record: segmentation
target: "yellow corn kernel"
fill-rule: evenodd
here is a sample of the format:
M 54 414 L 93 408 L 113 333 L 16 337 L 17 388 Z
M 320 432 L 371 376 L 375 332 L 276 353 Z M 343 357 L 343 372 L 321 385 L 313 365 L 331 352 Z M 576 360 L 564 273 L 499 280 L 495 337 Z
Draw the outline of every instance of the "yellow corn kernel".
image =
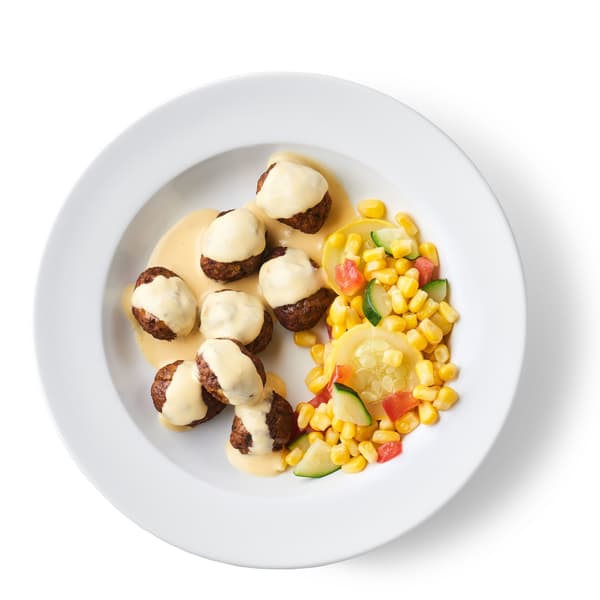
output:
M 406 271 L 405 276 L 416 280 L 418 284 L 419 278 L 419 273 L 418 269 L 412 267 Z
M 319 432 L 324 431 L 331 425 L 331 420 L 326 413 L 315 412 L 309 423 L 310 427 L 314 430 Z
M 343 426 L 341 433 L 340 431 L 340 436 L 342 440 L 346 440 L 354 438 L 356 431 L 356 424 L 349 422 L 345 422 Z
M 378 427 L 378 429 L 382 430 L 386 430 L 393 431 L 394 429 L 394 424 L 389 418 L 385 417 L 383 417 L 380 421 Z
M 444 318 L 441 314 L 438 308 L 438 312 L 434 313 L 429 319 L 442 330 L 443 335 L 447 335 L 451 332 L 453 325 Z
M 434 323 L 429 319 L 424 319 L 419 325 L 418 327 L 428 342 L 432 344 L 436 344 L 442 341 L 443 333 L 441 329 Z
M 343 258 L 353 261 L 356 265 L 358 267 L 360 267 L 361 257 L 353 253 L 346 253 Z
M 308 434 L 308 440 L 310 444 L 312 444 L 317 440 L 325 441 L 324 440 L 324 436 L 322 432 L 318 431 L 313 431 Z
M 386 349 L 383 354 L 382 359 L 383 364 L 393 367 L 397 368 L 401 366 L 403 359 L 403 353 L 396 349 Z
M 453 406 L 458 399 L 458 395 L 456 391 L 452 388 L 448 386 L 443 386 L 439 391 L 436 399 L 433 404 L 434 407 L 439 410 L 447 410 Z
M 439 311 L 444 318 L 451 324 L 455 323 L 459 319 L 459 314 L 451 305 L 444 301 L 442 301 L 439 306 Z
M 377 429 L 373 434 L 371 439 L 372 443 L 381 444 L 388 442 L 399 441 L 401 436 L 395 431 Z
M 333 324 L 343 325 L 345 323 L 346 315 L 348 308 L 342 296 L 337 296 L 332 303 L 329 309 L 329 315 Z
M 385 205 L 381 200 L 375 199 L 367 199 L 362 201 L 358 205 L 358 210 L 361 215 L 368 218 L 380 219 L 385 215 L 386 209 Z
M 430 360 L 421 360 L 416 363 L 415 367 L 415 371 L 419 380 L 420 384 L 426 386 L 430 386 L 434 384 L 434 378 L 433 365 Z
M 335 417 L 332 420 L 331 426 L 333 430 L 339 433 L 341 433 L 342 429 L 343 429 L 344 421 Z
M 370 440 L 373 433 L 377 428 L 377 422 L 373 421 L 372 425 L 364 426 L 357 426 L 356 429 L 355 439 L 360 442 Z
M 420 385 L 416 385 L 412 392 L 413 397 L 419 400 L 428 402 L 432 402 L 436 399 L 438 392 L 437 388 Z
M 347 447 L 349 452 L 351 456 L 358 456 L 359 452 L 358 448 L 358 444 L 355 439 L 348 438 L 350 439 L 340 438 L 343 444 Z
M 438 370 L 439 376 L 443 381 L 450 381 L 454 380 L 457 376 L 458 372 L 458 368 L 455 364 L 451 363 L 446 363 L 448 364 L 441 365 Z
M 298 414 L 297 421 L 298 427 L 300 430 L 304 430 L 307 427 L 315 412 L 315 410 L 313 406 L 307 403 L 300 403 L 297 408 Z
M 328 404 L 326 403 L 320 403 L 318 407 L 315 410 L 316 414 L 317 413 L 327 414 L 328 410 Z
M 404 275 L 399 277 L 397 283 L 397 287 L 401 292 L 405 298 L 412 298 L 417 292 L 419 288 L 418 280 L 406 275 Z M 410 272 L 410 268 L 406 273 Z
M 383 268 L 383 269 L 372 272 L 374 278 L 378 280 L 381 283 L 387 285 L 393 285 L 397 282 L 398 278 L 397 272 L 391 268 Z
M 411 329 L 405 332 L 409 342 L 415 349 L 420 350 L 424 350 L 427 345 L 427 341 L 423 335 L 416 329 Z
M 329 382 L 329 378 L 324 374 L 320 376 L 313 379 L 307 386 L 310 392 L 314 394 L 318 394 Z
M 304 453 L 301 448 L 297 447 L 292 450 L 286 455 L 285 460 L 286 464 L 290 466 L 295 466 L 299 463 L 302 458 Z
M 437 249 L 433 243 L 429 242 L 424 242 L 419 245 L 419 254 L 424 257 L 431 261 L 435 266 L 439 266 L 439 261 Z
M 429 402 L 422 402 L 418 408 L 419 419 L 422 424 L 427 425 L 432 425 L 437 422 L 439 416 L 436 408 Z
M 317 377 L 323 375 L 323 370 L 321 366 L 317 365 L 311 369 L 305 378 L 305 384 L 308 386 L 311 381 Z
M 385 259 L 376 259 L 378 260 L 373 260 L 366 263 L 364 271 L 364 274 L 367 275 L 383 269 L 387 268 L 387 263 Z
M 385 248 L 381 247 L 377 246 L 377 247 L 367 249 L 363 251 L 362 257 L 365 262 L 376 260 L 381 260 L 386 258 Z
M 359 453 L 365 458 L 368 463 L 373 463 L 377 462 L 378 454 L 372 442 L 368 441 L 361 441 L 358 445 Z
M 348 449 L 345 445 L 340 443 L 332 447 L 330 453 L 330 458 L 333 463 L 341 466 L 347 463 L 350 459 L 350 455 Z
M 345 324 L 347 329 L 351 329 L 353 327 L 362 323 L 362 319 L 354 308 L 349 308 L 346 315 L 346 320 Z
M 333 403 L 330 399 L 326 404 L 326 413 L 329 418 L 331 419 L 335 418 L 334 417 Z
M 350 307 L 355 310 L 360 317 L 363 318 L 364 316 L 362 305 L 362 297 L 360 296 L 356 296 L 351 300 L 350 305 Z
M 405 258 L 401 258 L 394 261 L 394 267 L 399 275 L 403 275 L 410 269 L 412 265 L 411 261 Z
M 396 222 L 405 230 L 408 235 L 414 237 L 418 232 L 418 228 L 410 217 L 405 213 L 396 213 L 395 218 Z
M 341 337 L 346 331 L 346 327 L 343 325 L 334 324 L 332 328 L 332 337 L 333 339 L 337 339 Z
M 439 374 L 439 368 L 443 366 L 439 363 L 435 362 L 433 366 L 434 366 L 434 385 L 436 386 L 440 386 L 443 384 L 443 380 L 441 378 Z
M 438 344 L 434 351 L 434 356 L 436 361 L 440 363 L 447 363 L 450 357 L 450 353 L 447 344 Z
M 317 335 L 311 331 L 300 331 L 294 333 L 294 341 L 298 346 L 305 347 L 311 347 L 315 345 L 317 341 Z
M 419 289 L 415 295 L 413 296 L 408 305 L 409 310 L 413 312 L 413 313 L 417 313 L 423 306 L 428 298 L 428 294 L 423 289 Z
M 381 321 L 381 326 L 388 331 L 397 332 L 401 332 L 406 329 L 406 325 L 405 320 L 401 317 L 397 315 L 389 315 Z
M 328 324 L 330 328 L 331 327 L 333 326 L 333 322 L 332 322 L 330 317 L 328 313 L 326 319 L 327 326 Z
M 345 248 L 345 253 L 350 253 L 355 255 L 359 255 L 361 251 L 363 243 L 363 240 L 361 235 L 357 233 L 350 233 L 347 237 Z
M 390 292 L 390 296 L 392 301 L 392 309 L 397 315 L 401 315 L 408 310 L 408 306 L 405 298 L 400 290 L 394 287 Z
M 339 441 L 339 433 L 334 430 L 330 427 L 326 430 L 325 435 L 325 441 L 331 446 L 332 446 L 336 445 Z
M 438 309 L 439 305 L 436 301 L 431 298 L 427 298 L 422 308 L 417 313 L 417 318 L 421 321 L 432 316 Z
M 327 238 L 327 243 L 336 248 L 340 248 L 344 246 L 346 239 L 346 235 L 341 232 L 336 232 L 332 234 Z
M 341 466 L 343 472 L 350 473 L 357 473 L 363 471 L 366 467 L 368 463 L 366 459 L 362 455 L 358 455 L 351 459 L 346 463 Z
M 408 312 L 403 315 L 403 317 L 405 320 L 407 330 L 408 329 L 414 329 L 418 326 L 418 321 L 417 316 L 413 313 Z
M 412 410 L 406 413 L 396 420 L 394 425 L 396 430 L 399 434 L 405 435 L 409 433 L 415 429 L 420 423 L 418 415 L 416 411 Z
M 413 240 L 409 239 L 401 239 L 392 241 L 390 245 L 390 249 L 393 257 L 399 259 L 404 257 L 413 253 L 414 249 L 414 244 Z
M 310 353 L 313 360 L 317 365 L 322 365 L 324 360 L 324 344 L 314 344 L 311 348 Z

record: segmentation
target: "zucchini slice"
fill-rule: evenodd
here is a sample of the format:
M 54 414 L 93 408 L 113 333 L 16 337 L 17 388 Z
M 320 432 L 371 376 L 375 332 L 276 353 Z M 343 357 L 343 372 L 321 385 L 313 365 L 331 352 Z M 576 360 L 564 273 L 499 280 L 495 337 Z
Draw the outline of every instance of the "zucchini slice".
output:
M 313 442 L 305 453 L 302 459 L 295 468 L 293 472 L 295 476 L 313 478 L 320 478 L 330 474 L 340 469 L 341 467 L 333 463 L 330 458 L 331 446 L 322 440 L 317 440 Z
M 333 386 L 332 396 L 334 416 L 339 419 L 363 426 L 371 425 L 373 419 L 356 391 L 346 385 L 336 382 Z
M 310 445 L 308 438 L 308 432 L 300 435 L 293 440 L 288 444 L 288 449 L 292 450 L 298 447 L 304 452 L 306 452 Z
M 446 298 L 447 294 L 447 279 L 437 279 L 431 281 L 423 286 L 422 285 L 422 289 L 427 292 L 430 297 L 437 302 L 441 302 Z
M 377 326 L 381 320 L 392 312 L 392 303 L 389 295 L 383 286 L 376 279 L 372 279 L 367 286 L 363 294 L 363 311 L 365 316 L 373 326 Z

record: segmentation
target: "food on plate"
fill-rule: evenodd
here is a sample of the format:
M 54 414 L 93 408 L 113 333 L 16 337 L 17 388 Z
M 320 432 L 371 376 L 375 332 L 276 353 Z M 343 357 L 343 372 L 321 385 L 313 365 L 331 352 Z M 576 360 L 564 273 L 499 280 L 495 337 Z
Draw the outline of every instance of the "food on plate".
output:
M 206 340 L 198 350 L 196 360 L 198 366 L 200 382 L 208 391 L 225 404 L 239 405 L 255 403 L 262 398 L 266 375 L 261 359 L 249 352 L 239 341 L 223 338 Z
M 157 339 L 170 341 L 179 336 L 184 336 L 190 333 L 197 321 L 198 308 L 195 296 L 184 281 L 175 272 L 160 266 L 153 266 L 142 272 L 137 279 L 131 299 L 131 311 L 142 329 Z
M 167 423 L 176 427 L 192 427 L 208 421 L 222 411 L 225 405 L 209 393 L 200 383 L 197 365 L 195 361 L 188 361 L 178 360 L 159 369 L 156 374 L 151 389 L 151 396 L 156 409 Z
M 335 295 L 331 290 L 324 286 L 321 269 L 308 256 L 304 251 L 295 248 L 277 247 L 268 255 L 259 272 L 259 284 L 265 298 L 283 327 L 291 331 L 301 331 L 309 329 L 318 323 Z
M 319 231 L 325 222 L 331 209 L 332 201 L 328 193 L 328 183 L 321 173 L 309 166 L 286 160 L 282 160 L 272 164 L 268 168 L 260 177 L 257 183 L 256 205 L 268 216 L 305 233 L 313 234 Z
M 205 338 L 230 338 L 238 340 L 252 353 L 258 353 L 265 349 L 271 340 L 273 331 L 273 320 L 258 297 L 241 291 L 226 289 L 210 293 L 203 299 L 200 317 L 200 330 Z
M 203 235 L 200 265 L 206 276 L 217 281 L 229 282 L 237 280 L 247 276 L 258 270 L 261 264 L 266 246 L 266 231 L 264 223 L 253 213 L 245 208 L 221 212 L 207 228 Z

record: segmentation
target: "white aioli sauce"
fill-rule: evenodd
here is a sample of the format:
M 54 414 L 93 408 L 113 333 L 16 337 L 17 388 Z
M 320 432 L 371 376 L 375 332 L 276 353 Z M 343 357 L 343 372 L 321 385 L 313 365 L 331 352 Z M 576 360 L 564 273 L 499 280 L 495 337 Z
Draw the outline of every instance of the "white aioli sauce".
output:
M 270 170 L 260 190 L 256 196 L 256 203 L 266 214 L 273 218 L 288 218 L 304 212 L 318 204 L 323 198 L 328 189 L 327 180 L 317 171 L 308 166 L 289 161 L 280 161 Z
M 260 254 L 265 248 L 265 224 L 246 208 L 234 210 L 214 220 L 207 228 L 203 235 L 202 254 L 207 257 L 220 262 L 230 262 L 241 261 Z
M 184 426 L 206 417 L 208 408 L 202 398 L 202 387 L 199 380 L 197 366 L 195 361 L 185 361 L 178 365 L 173 375 L 172 379 L 165 392 L 166 400 L 162 408 L 162 415 L 171 425 Z
M 230 463 L 234 468 L 254 476 L 262 476 L 264 477 L 277 475 L 286 469 L 283 450 L 262 455 L 248 454 L 243 454 L 231 446 L 229 440 L 227 440 L 225 448 L 226 455 Z
M 295 303 L 314 294 L 323 286 L 323 279 L 321 269 L 315 269 L 312 265 L 309 257 L 303 250 L 289 247 L 284 255 L 270 260 L 263 264 L 259 273 L 259 284 L 262 292 L 269 305 L 274 308 Z
M 273 452 L 273 440 L 270 434 L 266 418 L 271 408 L 272 400 L 272 393 L 266 389 L 262 400 L 254 404 L 250 405 L 236 406 L 235 411 L 235 415 L 240 418 L 245 428 L 252 437 L 252 444 L 249 449 L 249 454 L 256 455 L 263 455 Z
M 225 290 L 225 291 L 212 293 L 206 296 L 202 305 L 200 331 L 207 338 L 216 338 L 225 337 L 237 339 L 243 344 L 248 344 L 257 338 L 264 324 L 264 307 L 261 301 L 255 296 L 241 291 Z
M 249 404 L 256 402 L 261 398 L 264 389 L 262 381 L 253 362 L 247 355 L 243 354 L 238 346 L 230 340 L 210 339 L 204 342 L 198 350 L 198 354 L 202 356 L 216 377 L 224 394 L 232 405 Z
M 143 309 L 161 320 L 177 335 L 187 335 L 195 325 L 197 316 L 197 304 L 195 296 L 183 280 L 178 277 L 166 277 L 159 275 L 150 282 L 138 286 L 133 292 L 131 299 L 131 306 Z

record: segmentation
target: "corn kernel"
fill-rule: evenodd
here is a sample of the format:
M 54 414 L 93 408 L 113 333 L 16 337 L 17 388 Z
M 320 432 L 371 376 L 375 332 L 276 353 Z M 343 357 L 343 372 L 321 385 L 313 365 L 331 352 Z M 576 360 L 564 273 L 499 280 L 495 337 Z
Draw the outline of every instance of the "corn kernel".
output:
M 422 350 L 427 346 L 427 341 L 423 335 L 416 329 L 411 329 L 407 331 L 406 335 L 410 344 L 417 350 Z
M 362 455 L 358 455 L 341 466 L 343 472 L 350 473 L 357 473 L 362 471 L 366 468 L 367 464 L 367 460 Z
M 353 261 L 357 267 L 360 267 L 361 257 L 353 253 L 346 253 L 344 256 L 345 259 Z
M 333 339 L 337 339 L 341 337 L 346 331 L 346 329 L 345 325 L 342 325 L 334 324 L 332 328 L 332 337 Z
M 329 315 L 333 324 L 343 325 L 345 323 L 346 315 L 348 308 L 342 296 L 337 296 L 332 303 L 329 310 Z
M 327 243 L 329 243 L 332 247 L 339 248 L 343 247 L 346 241 L 346 237 L 344 233 L 340 232 L 336 232 L 332 234 L 327 238 Z
M 443 386 L 439 391 L 436 399 L 433 404 L 434 407 L 439 410 L 447 410 L 453 406 L 458 399 L 458 395 L 456 391 L 452 388 L 448 386 Z
M 311 348 L 310 353 L 313 360 L 317 365 L 322 365 L 324 360 L 324 344 L 314 344 Z
M 324 440 L 324 436 L 322 432 L 318 431 L 313 431 L 308 434 L 308 440 L 310 444 L 312 444 L 317 440 L 325 441 Z
M 370 440 L 373 433 L 377 428 L 377 424 L 374 420 L 371 425 L 365 426 L 357 426 L 356 429 L 355 439 L 359 441 L 366 441 Z
M 362 319 L 354 308 L 349 308 L 346 315 L 346 320 L 345 324 L 347 329 L 351 329 L 353 327 L 362 323 Z
M 409 433 L 415 429 L 420 423 L 419 418 L 416 411 L 409 411 L 403 415 L 395 421 L 395 428 L 400 434 L 405 435 Z
M 394 261 L 394 267 L 399 275 L 403 275 L 410 269 L 412 265 L 411 261 L 405 258 L 401 258 Z
M 441 378 L 439 374 L 439 370 L 441 366 L 444 366 L 439 363 L 435 362 L 433 366 L 434 366 L 434 385 L 436 386 L 440 386 L 443 384 L 443 380 Z
M 396 222 L 402 227 L 403 227 L 407 234 L 414 237 L 418 232 L 418 228 L 410 217 L 405 213 L 396 213 L 395 218 Z
M 362 201 L 358 205 L 358 210 L 361 215 L 368 218 L 374 218 L 378 219 L 382 218 L 385 214 L 386 208 L 384 204 L 381 200 L 375 199 L 367 199 Z
M 334 417 L 333 403 L 330 399 L 326 404 L 326 413 L 329 418 L 331 419 L 335 418 Z
M 390 294 L 392 302 L 392 309 L 397 315 L 401 315 L 408 310 L 408 306 L 405 298 L 400 290 L 396 288 L 390 290 Z
M 381 260 L 386 258 L 385 248 L 381 247 L 377 246 L 377 247 L 367 249 L 363 251 L 362 259 L 366 262 L 377 260 Z
M 419 380 L 420 384 L 426 386 L 430 386 L 434 384 L 434 378 L 433 365 L 430 360 L 421 360 L 416 363 L 415 367 L 415 371 Z
M 403 359 L 403 353 L 396 349 L 386 349 L 383 354 L 382 359 L 383 364 L 393 367 L 397 368 L 401 366 Z
M 347 439 L 341 438 L 342 442 L 347 448 L 351 456 L 358 456 L 359 454 L 358 443 L 353 439 Z
M 372 272 L 374 278 L 375 278 L 381 283 L 387 285 L 393 285 L 397 282 L 398 278 L 397 272 L 391 268 L 383 268 L 383 269 Z
M 403 317 L 405 320 L 407 330 L 408 329 L 414 329 L 418 326 L 418 321 L 417 316 L 413 313 L 408 312 L 403 315 Z
M 417 318 L 421 321 L 432 316 L 438 309 L 439 305 L 436 301 L 429 297 L 425 302 L 422 308 L 417 313 Z
M 458 320 L 459 316 L 458 312 L 450 305 L 446 302 L 442 301 L 439 306 L 439 311 L 441 314 L 449 323 L 453 324 Z
M 292 450 L 286 455 L 285 460 L 286 464 L 290 466 L 295 466 L 299 463 L 302 458 L 304 453 L 301 448 L 297 447 Z
M 331 425 L 331 419 L 327 415 L 323 413 L 315 412 L 309 423 L 310 427 L 314 430 L 319 432 L 324 431 Z
M 361 251 L 363 243 L 363 239 L 361 235 L 357 233 L 351 233 L 347 236 L 347 240 L 345 246 L 345 251 L 355 255 L 359 255 Z
M 307 427 L 315 412 L 315 410 L 313 406 L 307 403 L 300 403 L 297 408 L 298 414 L 297 421 L 298 427 L 300 430 L 304 430 Z
M 434 351 L 434 356 L 436 361 L 440 363 L 446 363 L 450 357 L 450 353 L 447 344 L 438 344 Z
M 404 257 L 413 253 L 415 249 L 415 242 L 410 239 L 401 239 L 392 241 L 390 245 L 390 249 L 393 257 L 399 259 Z
M 396 431 L 384 430 L 378 429 L 373 433 L 371 441 L 377 444 L 381 444 L 400 440 L 400 435 Z
M 438 370 L 439 376 L 443 381 L 451 381 L 456 378 L 458 373 L 458 369 L 456 365 L 452 363 L 446 363 L 448 364 L 441 365 Z
M 327 375 L 324 374 L 320 376 L 313 379 L 307 386 L 310 392 L 314 394 L 318 394 L 328 384 L 330 379 Z
M 317 365 L 311 369 L 305 378 L 305 384 L 308 386 L 311 381 L 317 377 L 321 376 L 323 374 L 323 370 L 321 366 Z
M 413 397 L 419 400 L 428 402 L 432 402 L 436 399 L 438 392 L 437 388 L 420 385 L 416 385 L 412 392 Z
M 413 296 L 408 305 L 409 310 L 413 312 L 413 313 L 417 313 L 423 306 L 428 298 L 428 294 L 423 289 L 419 289 L 415 295 Z
M 418 284 L 420 274 L 419 273 L 418 269 L 411 267 L 406 271 L 405 276 L 416 280 Z
M 333 326 L 333 322 L 332 322 L 330 317 L 327 313 L 326 322 L 329 327 L 331 327 Z
M 422 424 L 427 425 L 432 425 L 437 422 L 439 416 L 436 408 L 429 402 L 423 402 L 418 406 L 419 419 Z
M 378 457 L 378 453 L 371 441 L 361 441 L 358 445 L 359 453 L 365 458 L 368 463 L 373 463 L 377 462 Z
M 341 433 L 342 429 L 343 429 L 344 421 L 335 417 L 332 420 L 331 426 L 333 430 L 339 433 Z
M 328 410 L 328 403 L 327 403 L 323 402 L 325 403 L 320 403 L 318 406 L 315 410 L 315 412 L 325 414 L 327 414 Z
M 419 288 L 418 284 L 418 280 L 406 275 L 398 277 L 397 286 L 405 298 L 412 298 L 417 292 Z M 410 268 L 407 272 L 407 275 L 410 271 Z
M 443 335 L 447 335 L 451 332 L 453 325 L 446 320 L 441 314 L 438 308 L 438 312 L 434 313 L 429 319 L 442 330 Z
M 331 446 L 332 446 L 336 445 L 339 441 L 339 433 L 334 430 L 330 427 L 326 430 L 325 435 L 325 441 Z
M 331 448 L 330 454 L 330 458 L 332 462 L 336 465 L 343 465 L 347 463 L 350 459 L 350 455 L 347 447 L 343 444 L 337 444 Z
M 360 296 L 356 296 L 351 300 L 350 305 L 350 307 L 356 311 L 359 316 L 359 317 L 363 318 L 364 316 L 362 305 L 362 297 Z
M 432 344 L 436 344 L 442 341 L 443 333 L 441 329 L 434 323 L 429 319 L 424 319 L 419 325 L 418 327 L 428 342 Z
M 383 269 L 387 268 L 387 262 L 383 259 L 376 259 L 378 260 L 373 260 L 366 263 L 364 271 L 365 275 L 367 275 Z
M 394 429 L 394 424 L 389 418 L 385 417 L 383 417 L 380 421 L 378 427 L 378 429 L 382 430 L 386 430 L 393 431 Z
M 340 433 L 340 437 L 342 440 L 346 440 L 354 438 L 356 431 L 356 424 L 349 422 L 345 422 L 342 429 Z
M 419 245 L 419 254 L 424 257 L 431 261 L 435 266 L 439 266 L 439 261 L 438 254 L 436 246 L 432 243 L 428 242 L 424 242 Z
M 310 331 L 300 331 L 294 333 L 294 341 L 298 346 L 305 347 L 311 347 L 315 345 L 317 341 L 317 337 L 316 334 Z

